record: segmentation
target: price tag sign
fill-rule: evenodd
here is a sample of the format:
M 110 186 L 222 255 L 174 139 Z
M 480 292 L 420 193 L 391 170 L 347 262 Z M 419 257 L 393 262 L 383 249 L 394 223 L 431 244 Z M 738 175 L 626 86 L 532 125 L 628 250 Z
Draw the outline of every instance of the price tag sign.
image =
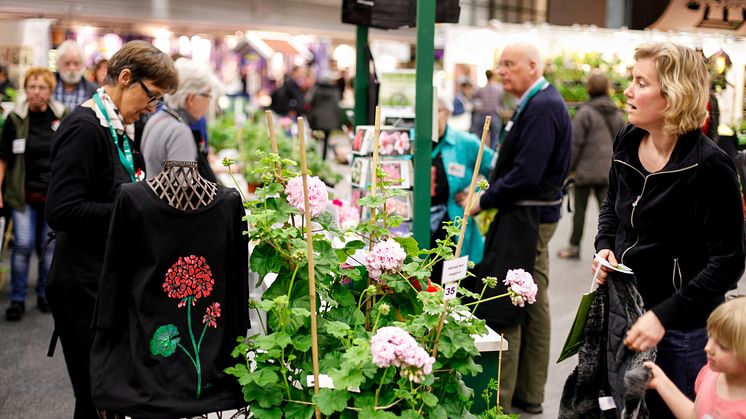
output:
M 451 300 L 455 298 L 457 293 L 458 283 L 456 282 L 451 282 L 449 283 L 448 283 L 443 286 L 444 294 L 444 301 L 447 301 Z
M 465 256 L 455 259 L 448 260 L 443 263 L 442 279 L 441 283 L 444 285 L 447 283 L 457 281 L 466 277 L 467 270 L 468 266 L 468 256 Z

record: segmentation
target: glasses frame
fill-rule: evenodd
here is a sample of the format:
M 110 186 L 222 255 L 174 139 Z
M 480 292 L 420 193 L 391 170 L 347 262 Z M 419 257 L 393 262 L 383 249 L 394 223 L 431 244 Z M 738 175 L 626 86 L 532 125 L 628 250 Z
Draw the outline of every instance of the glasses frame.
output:
M 151 106 L 156 107 L 162 103 L 163 99 L 163 97 L 157 97 L 146 85 L 142 80 L 138 79 L 137 81 L 143 90 L 149 98 L 148 104 L 146 104 L 150 107 Z

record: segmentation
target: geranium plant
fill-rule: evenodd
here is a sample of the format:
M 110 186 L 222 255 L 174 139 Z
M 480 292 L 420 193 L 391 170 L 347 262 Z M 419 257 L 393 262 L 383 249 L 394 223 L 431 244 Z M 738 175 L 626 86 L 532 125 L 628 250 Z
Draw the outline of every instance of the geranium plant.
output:
M 265 311 L 268 319 L 263 334 L 240 338 L 233 354 L 239 362 L 226 371 L 237 378 L 256 418 L 311 418 L 317 408 L 323 416 L 339 418 L 468 418 L 475 417 L 469 410 L 474 394 L 461 377 L 479 374 L 483 368 L 474 361 L 479 354 L 472 336 L 487 333 L 485 322 L 470 315 L 479 302 L 479 295 L 459 287 L 458 297 L 444 305 L 442 289 L 435 285 L 441 278 L 430 278 L 434 264 L 453 257 L 462 219 L 446 225 L 448 238 L 438 241 L 436 248 L 421 250 L 413 238 L 393 237 L 389 231 L 403 222 L 401 217 L 390 214 L 386 207 L 387 199 L 406 192 L 389 188 L 393 181 L 376 167 L 377 190 L 358 201 L 379 216 L 342 230 L 327 212 L 313 210 L 312 220 L 303 220 L 304 196 L 298 196 L 298 176 L 295 163 L 273 154 L 264 154 L 254 171 L 262 176 L 263 187 L 257 189 L 255 198 L 247 202 L 249 237 L 255 244 L 251 257 L 251 269 L 262 278 L 271 273 L 277 276 L 260 301 L 250 302 L 250 308 Z M 313 255 L 318 314 L 319 391 L 316 395 L 313 386 L 309 284 L 305 228 L 313 229 Z M 516 285 L 509 293 L 515 303 L 532 303 L 533 296 L 525 275 L 517 274 Z M 312 209 L 324 208 L 328 198 L 319 185 L 309 176 L 309 204 Z M 494 286 L 496 278 L 487 278 L 484 283 Z M 445 310 L 445 322 L 439 327 L 441 315 Z

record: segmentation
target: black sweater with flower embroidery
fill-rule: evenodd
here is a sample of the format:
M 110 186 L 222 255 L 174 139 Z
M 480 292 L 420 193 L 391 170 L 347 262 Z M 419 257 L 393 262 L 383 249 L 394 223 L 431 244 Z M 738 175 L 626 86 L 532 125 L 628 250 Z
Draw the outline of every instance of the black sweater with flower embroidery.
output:
M 226 374 L 223 369 L 236 363 L 230 354 L 236 344 L 236 338 L 245 335 L 249 326 L 248 307 L 248 244 L 241 200 L 236 190 L 219 187 L 217 195 L 210 204 L 196 211 L 186 212 L 168 206 L 144 183 L 123 185 L 114 206 L 93 324 L 96 330 L 91 356 L 92 396 L 96 407 L 133 417 L 187 417 L 245 406 L 241 390 L 235 378 Z

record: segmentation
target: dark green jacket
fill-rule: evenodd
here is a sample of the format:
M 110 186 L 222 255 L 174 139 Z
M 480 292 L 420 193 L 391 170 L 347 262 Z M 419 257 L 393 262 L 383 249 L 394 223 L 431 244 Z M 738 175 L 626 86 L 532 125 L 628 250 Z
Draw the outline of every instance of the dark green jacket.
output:
M 26 205 L 25 194 L 25 160 L 22 153 L 14 155 L 7 163 L 5 177 L 3 183 L 4 188 L 3 195 L 4 206 L 19 211 L 24 211 Z M 16 133 L 16 138 L 27 138 L 29 128 L 28 103 L 25 101 L 19 103 L 16 107 L 9 115 L 5 123 L 13 123 Z M 56 118 L 63 119 L 69 112 L 61 102 L 51 99 L 49 105 Z

